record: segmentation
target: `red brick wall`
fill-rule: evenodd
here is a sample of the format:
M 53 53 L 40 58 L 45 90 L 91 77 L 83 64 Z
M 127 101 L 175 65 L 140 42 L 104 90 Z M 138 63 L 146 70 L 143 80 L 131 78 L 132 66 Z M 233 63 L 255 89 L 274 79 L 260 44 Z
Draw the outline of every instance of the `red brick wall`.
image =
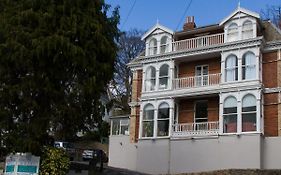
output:
M 194 106 L 196 101 L 201 100 L 207 100 L 208 102 L 208 120 L 211 121 L 218 121 L 219 119 L 219 97 L 208 97 L 210 98 L 192 99 L 185 99 L 180 101 L 179 104 L 179 112 L 178 119 L 179 123 L 190 123 L 194 122 L 194 114 L 195 110 Z
M 264 94 L 264 128 L 265 136 L 278 136 L 278 93 L 273 93 L 269 94 Z
M 137 77 L 137 98 L 139 99 L 141 95 L 142 89 L 142 79 L 143 71 L 142 70 L 138 70 L 137 73 L 138 77 L 137 75 L 138 79 Z
M 268 88 L 277 87 L 277 61 L 276 63 L 277 57 L 277 52 L 273 52 L 271 53 L 267 53 L 263 54 L 263 73 L 262 75 L 264 87 Z
M 184 62 L 179 64 L 179 75 L 177 76 L 182 77 L 191 76 L 195 76 L 195 67 L 201 65 L 208 65 L 209 67 L 209 74 L 211 74 L 220 73 L 221 71 L 220 64 L 221 66 L 220 59 L 221 58 L 211 58 L 211 59 L 199 61 L 189 62 Z

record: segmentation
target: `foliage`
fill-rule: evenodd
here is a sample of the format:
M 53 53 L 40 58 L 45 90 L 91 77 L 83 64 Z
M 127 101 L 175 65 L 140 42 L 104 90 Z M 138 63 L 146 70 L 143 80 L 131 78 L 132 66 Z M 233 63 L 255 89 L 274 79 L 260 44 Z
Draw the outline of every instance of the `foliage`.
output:
M 46 147 L 43 152 L 43 154 L 40 166 L 40 175 L 65 175 L 68 171 L 70 164 L 69 158 L 67 155 L 66 151 L 60 148 L 48 147 Z
M 118 50 L 119 48 L 117 59 L 115 63 L 115 70 L 114 77 L 111 83 L 109 88 L 111 103 L 110 102 L 111 107 L 114 106 L 120 108 L 124 111 L 129 111 L 129 108 L 130 109 L 128 104 L 130 100 L 131 92 L 131 84 L 130 80 L 132 79 L 132 73 L 130 69 L 129 69 L 127 65 L 130 61 L 138 56 L 144 49 L 145 45 L 141 38 L 143 31 L 137 30 L 138 29 L 133 29 L 127 32 L 123 32 L 118 43 Z
M 266 9 L 261 10 L 261 15 L 263 19 L 271 20 L 275 25 L 281 29 L 281 3 L 280 5 L 274 6 L 267 6 Z
M 110 7 L 101 0 L 57 0 L 53 1 L 45 0 L 2 0 L 0 4 L 0 100 L 0 119 L 1 139 L 9 151 L 40 153 L 40 147 L 45 144 L 49 133 L 54 133 L 57 139 L 71 139 L 79 130 L 91 130 L 101 123 L 102 106 L 99 99 L 109 81 L 113 78 L 114 64 L 117 53 L 116 43 L 120 34 L 117 27 L 119 20 L 118 9 L 113 10 L 111 16 L 107 15 Z

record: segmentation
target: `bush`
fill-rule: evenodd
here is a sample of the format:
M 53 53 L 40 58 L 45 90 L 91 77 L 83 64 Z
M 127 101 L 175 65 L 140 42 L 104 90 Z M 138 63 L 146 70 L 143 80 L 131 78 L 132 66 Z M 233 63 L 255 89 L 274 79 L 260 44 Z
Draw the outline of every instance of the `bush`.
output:
M 43 152 L 43 154 L 40 167 L 40 175 L 65 175 L 68 171 L 70 163 L 69 158 L 65 150 L 58 148 L 50 147 L 46 147 Z

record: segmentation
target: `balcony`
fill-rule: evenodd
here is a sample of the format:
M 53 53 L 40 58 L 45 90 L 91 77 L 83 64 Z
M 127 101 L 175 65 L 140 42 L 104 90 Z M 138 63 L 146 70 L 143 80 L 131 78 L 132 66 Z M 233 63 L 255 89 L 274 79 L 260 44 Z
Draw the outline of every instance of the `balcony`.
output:
M 186 137 L 207 136 L 218 135 L 219 131 L 219 122 L 217 121 L 213 121 L 215 122 L 209 122 L 191 123 L 178 123 L 173 125 L 173 128 L 172 137 Z
M 173 51 L 180 51 L 189 49 L 193 49 L 197 48 L 204 47 L 221 44 L 224 43 L 224 33 L 222 33 L 218 34 L 210 35 L 199 37 L 183 40 L 173 42 L 172 45 Z
M 221 73 L 216 73 L 218 74 L 212 74 L 200 76 L 194 76 L 179 78 L 174 79 L 173 81 L 174 89 L 192 88 L 197 87 L 210 86 L 219 85 L 221 81 Z

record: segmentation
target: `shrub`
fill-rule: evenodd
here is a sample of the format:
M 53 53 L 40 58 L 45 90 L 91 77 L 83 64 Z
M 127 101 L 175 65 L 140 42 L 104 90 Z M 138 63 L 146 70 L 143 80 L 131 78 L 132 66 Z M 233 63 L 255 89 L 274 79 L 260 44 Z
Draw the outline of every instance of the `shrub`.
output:
M 43 155 L 41 160 L 40 171 L 39 175 L 65 175 L 68 171 L 70 163 L 69 158 L 65 151 L 66 150 L 60 149 L 62 148 L 46 147 L 43 152 Z

